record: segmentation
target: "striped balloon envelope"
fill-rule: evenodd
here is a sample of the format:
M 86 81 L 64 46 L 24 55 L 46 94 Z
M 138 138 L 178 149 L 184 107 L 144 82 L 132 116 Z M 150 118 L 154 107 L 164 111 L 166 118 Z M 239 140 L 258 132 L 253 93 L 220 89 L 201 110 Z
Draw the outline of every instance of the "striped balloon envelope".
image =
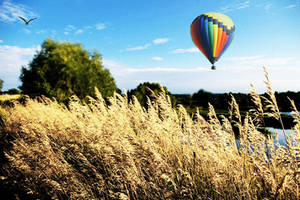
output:
M 223 14 L 211 12 L 212 13 L 206 13 L 199 16 L 195 18 L 191 25 L 191 35 L 192 39 L 195 44 L 207 58 L 212 65 L 213 63 L 212 69 L 215 69 L 214 63 L 218 61 L 219 59 L 229 46 L 232 41 L 234 36 L 235 26 L 232 20 L 227 16 Z

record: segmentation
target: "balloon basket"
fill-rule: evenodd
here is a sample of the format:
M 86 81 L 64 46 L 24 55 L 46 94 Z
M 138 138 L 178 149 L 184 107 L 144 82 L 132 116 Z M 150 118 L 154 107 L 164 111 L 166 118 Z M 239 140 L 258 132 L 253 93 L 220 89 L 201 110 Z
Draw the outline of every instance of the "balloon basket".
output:
M 213 65 L 211 68 L 212 70 L 216 70 L 216 66 Z

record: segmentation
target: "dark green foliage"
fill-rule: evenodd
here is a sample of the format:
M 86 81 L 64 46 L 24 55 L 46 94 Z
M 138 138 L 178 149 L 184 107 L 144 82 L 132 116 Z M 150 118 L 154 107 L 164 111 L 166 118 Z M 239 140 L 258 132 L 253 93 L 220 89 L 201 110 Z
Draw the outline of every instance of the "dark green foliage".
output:
M 175 99 L 177 104 L 180 104 L 185 106 L 186 107 L 191 107 L 192 105 L 192 96 L 188 94 L 174 94 L 172 95 L 174 99 Z
M 3 84 L 3 80 L 0 79 L 0 93 L 2 90 Z
M 20 77 L 22 84 L 20 88 L 23 93 L 33 96 L 40 95 L 44 95 L 48 97 L 56 97 L 58 100 L 63 101 L 67 100 L 72 95 L 77 95 L 81 100 L 88 95 L 94 96 L 94 89 L 96 86 L 104 97 L 111 96 L 117 88 L 115 82 L 108 69 L 104 69 L 102 62 L 101 55 L 96 52 L 91 53 L 82 48 L 81 44 L 73 44 L 69 42 L 60 42 L 46 39 L 42 45 L 41 49 L 35 56 L 27 68 L 26 69 L 23 65 Z
M 198 92 L 193 94 L 192 97 L 192 104 L 198 107 L 207 108 L 208 108 L 208 102 L 213 103 L 215 101 L 216 97 L 215 95 L 202 89 L 201 88 Z
M 276 97 L 279 109 L 283 112 L 286 112 L 291 111 L 291 105 L 289 99 L 288 101 L 288 97 L 296 102 L 295 103 L 295 104 L 299 111 L 300 107 L 300 92 L 296 92 L 288 91 L 286 92 L 275 92 L 275 97 Z
M 239 105 L 240 110 L 243 111 L 247 111 L 251 109 L 251 107 L 253 107 L 251 98 L 250 94 L 239 93 L 236 93 L 232 94 L 236 100 L 238 105 Z
M 239 106 L 240 111 L 243 119 L 248 110 L 249 110 L 256 106 L 252 102 L 250 94 L 236 93 L 230 93 L 216 94 L 200 89 L 198 92 L 191 95 L 183 94 L 175 94 L 171 96 L 176 100 L 176 104 L 182 104 L 190 114 L 196 112 L 196 108 L 199 108 L 201 114 L 206 117 L 208 110 L 208 102 L 210 102 L 215 108 L 218 115 L 222 114 L 227 117 L 229 116 L 228 109 L 229 104 L 227 103 L 231 101 L 230 94 L 234 96 Z M 296 102 L 300 102 L 300 92 L 293 92 L 290 91 L 286 92 L 275 92 L 275 94 L 280 111 L 287 112 L 291 111 L 291 104 L 287 97 L 295 101 L 296 106 L 299 110 L 300 104 Z M 285 127 L 289 128 L 295 125 L 292 116 L 287 115 L 282 113 L 282 119 Z M 266 117 L 265 120 L 266 126 L 281 128 L 280 123 L 276 120 Z M 261 96 L 266 96 L 266 94 L 262 94 Z
M 11 88 L 13 89 L 10 89 L 5 93 L 10 94 L 12 95 L 13 94 L 20 94 L 20 90 L 19 90 L 15 88 Z

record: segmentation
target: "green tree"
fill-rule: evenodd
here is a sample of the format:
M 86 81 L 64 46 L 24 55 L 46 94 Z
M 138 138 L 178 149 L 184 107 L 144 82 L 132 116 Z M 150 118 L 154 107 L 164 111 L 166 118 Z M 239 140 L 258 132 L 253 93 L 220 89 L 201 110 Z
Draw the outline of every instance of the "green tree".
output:
M 4 81 L 0 79 L 0 92 L 2 92 L 3 84 Z
M 20 90 L 16 89 L 17 88 L 14 88 L 10 89 L 5 93 L 10 94 L 20 94 Z
M 193 105 L 198 106 L 205 108 L 208 108 L 208 102 L 209 102 L 213 105 L 214 105 L 215 99 L 215 95 L 213 93 L 206 91 L 202 89 L 201 88 L 198 92 L 193 94 L 192 97 L 192 101 Z
M 148 96 L 151 100 L 154 98 L 155 98 L 151 91 L 152 90 L 156 96 L 157 95 L 163 90 L 161 90 L 162 86 L 160 84 L 156 83 L 145 82 L 140 84 L 134 89 L 129 91 L 128 93 L 129 99 L 133 95 L 137 98 L 142 106 L 147 107 L 147 98 Z M 175 99 L 167 89 L 168 88 L 164 87 L 163 88 L 167 95 L 169 95 L 171 99 L 172 104 L 174 105 L 175 103 Z
M 67 100 L 70 96 L 76 94 L 81 100 L 88 95 L 93 96 L 94 94 L 94 89 L 96 86 L 104 97 L 111 96 L 117 89 L 115 82 L 108 69 L 104 69 L 101 56 L 97 51 L 91 53 L 88 51 L 83 49 L 81 44 L 75 44 L 67 42 L 60 42 L 46 39 L 42 45 L 41 50 L 35 55 L 28 68 L 22 67 L 20 78 L 22 82 L 20 88 L 23 93 L 35 96 L 36 95 L 44 95 L 50 97 L 55 97 L 61 101 Z

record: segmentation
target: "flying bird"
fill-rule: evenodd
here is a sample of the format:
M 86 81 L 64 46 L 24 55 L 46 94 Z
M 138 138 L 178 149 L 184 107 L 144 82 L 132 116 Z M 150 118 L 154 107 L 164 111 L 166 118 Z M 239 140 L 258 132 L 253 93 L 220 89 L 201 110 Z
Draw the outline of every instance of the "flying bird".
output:
M 29 23 L 30 22 L 36 19 L 38 18 L 33 18 L 28 20 L 27 22 L 26 19 L 22 18 L 24 17 L 19 16 L 19 18 L 23 20 L 25 23 L 25 25 L 28 25 Z

